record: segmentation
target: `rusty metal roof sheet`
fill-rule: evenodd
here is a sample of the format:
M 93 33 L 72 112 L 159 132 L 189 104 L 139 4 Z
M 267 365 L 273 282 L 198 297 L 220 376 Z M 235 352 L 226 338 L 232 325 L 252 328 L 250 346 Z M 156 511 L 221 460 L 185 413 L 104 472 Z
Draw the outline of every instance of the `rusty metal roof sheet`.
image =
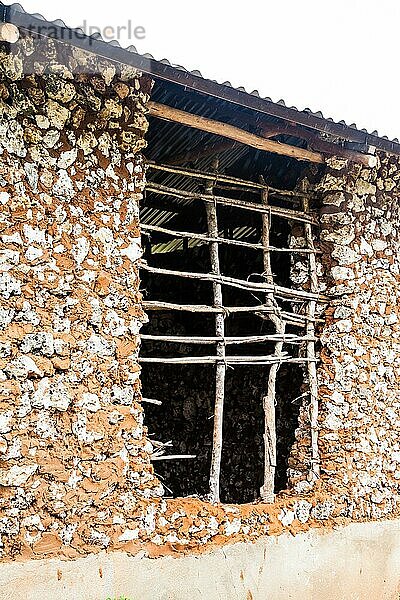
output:
M 53 37 L 55 29 L 60 31 L 60 39 L 68 39 L 69 43 L 115 61 L 134 66 L 156 78 L 185 86 L 187 88 L 246 107 L 265 114 L 294 122 L 330 135 L 363 145 L 371 145 L 385 151 L 400 154 L 400 141 L 396 138 L 391 140 L 386 136 L 379 136 L 377 131 L 369 132 L 365 129 L 358 129 L 354 123 L 349 125 L 342 121 L 337 122 L 330 118 L 326 118 L 321 111 L 314 112 L 307 108 L 301 110 L 294 106 L 288 107 L 283 99 L 275 102 L 270 97 L 261 97 L 257 90 L 249 92 L 243 87 L 233 87 L 229 80 L 222 83 L 204 78 L 199 70 L 190 71 L 179 65 L 174 65 L 166 58 L 158 60 L 148 53 L 140 54 L 134 45 L 123 48 L 117 40 L 105 41 L 99 33 L 88 37 L 83 30 L 70 28 L 60 19 L 49 21 L 40 14 L 28 14 L 19 3 L 8 5 L 0 2 L 0 16 L 3 12 L 3 19 L 13 23 L 20 28 L 37 30 L 40 24 L 41 35 L 46 35 L 46 26 Z M 62 30 L 67 30 L 71 35 L 62 37 Z M 74 32 L 80 35 L 74 37 Z

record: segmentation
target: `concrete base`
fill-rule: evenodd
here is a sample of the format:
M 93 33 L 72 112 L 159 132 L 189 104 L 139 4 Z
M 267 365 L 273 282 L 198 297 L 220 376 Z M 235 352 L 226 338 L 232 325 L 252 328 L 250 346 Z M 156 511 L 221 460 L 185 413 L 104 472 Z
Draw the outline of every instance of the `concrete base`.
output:
M 104 600 L 122 595 L 132 600 L 363 600 L 398 600 L 400 593 L 400 521 L 391 521 L 354 524 L 332 531 L 315 530 L 295 536 L 266 537 L 253 544 L 235 544 L 198 556 L 151 559 L 140 557 L 130 557 L 123 553 L 106 553 L 68 562 L 53 559 L 20 563 L 0 564 L 0 600 Z

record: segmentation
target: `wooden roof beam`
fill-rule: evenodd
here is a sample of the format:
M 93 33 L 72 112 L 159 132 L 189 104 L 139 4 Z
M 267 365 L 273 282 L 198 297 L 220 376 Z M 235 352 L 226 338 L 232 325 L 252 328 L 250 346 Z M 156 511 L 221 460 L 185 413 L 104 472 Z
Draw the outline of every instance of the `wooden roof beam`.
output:
M 321 164 L 325 162 L 324 157 L 319 153 L 292 146 L 268 139 L 246 131 L 237 127 L 224 123 L 190 113 L 151 101 L 147 104 L 150 116 L 173 122 L 179 123 L 183 125 L 236 141 L 254 148 L 298 159 Z
M 291 157 L 297 159 L 321 164 L 325 162 L 324 154 L 338 156 L 371 167 L 376 166 L 377 160 L 375 156 L 343 148 L 332 143 L 319 139 L 304 129 L 291 124 L 283 125 L 275 124 L 271 127 L 266 125 L 262 136 L 249 132 L 232 125 L 197 115 L 158 103 L 151 101 L 147 104 L 150 116 L 177 123 L 229 139 L 247 145 L 256 149 Z M 300 148 L 269 139 L 269 138 L 280 134 L 291 135 L 308 140 L 317 151 Z
M 263 125 L 260 131 L 263 137 L 271 138 L 280 135 L 284 135 L 296 137 L 307 141 L 311 149 L 330 156 L 336 156 L 371 167 L 377 166 L 377 158 L 371 154 L 363 153 L 340 146 L 322 139 L 316 135 L 315 131 L 310 131 L 300 126 L 290 123 L 283 123 L 271 127 L 270 124 Z

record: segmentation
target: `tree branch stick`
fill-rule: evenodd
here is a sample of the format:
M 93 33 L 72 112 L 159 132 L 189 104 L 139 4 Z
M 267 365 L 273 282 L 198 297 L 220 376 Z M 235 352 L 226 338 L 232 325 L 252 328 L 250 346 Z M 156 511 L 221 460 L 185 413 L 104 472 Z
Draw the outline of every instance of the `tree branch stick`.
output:
M 311 360 L 307 364 L 310 392 L 310 418 L 311 440 L 311 464 L 310 473 L 312 480 L 318 479 L 320 475 L 320 461 L 318 443 L 318 414 L 319 410 L 318 403 L 318 390 L 317 369 L 315 361 L 315 343 L 310 340 L 306 343 L 307 358 Z M 308 259 L 310 279 L 310 287 L 312 292 L 319 292 L 316 257 L 310 254 Z M 315 300 L 310 300 L 307 309 L 307 315 L 309 318 L 306 325 L 306 336 L 315 337 L 315 331 L 314 322 L 316 311 L 316 304 Z M 314 243 L 311 227 L 307 224 L 304 225 L 306 242 L 309 247 L 313 249 Z M 303 208 L 305 212 L 309 212 L 309 199 L 303 198 Z
M 234 207 L 239 209 L 248 210 L 255 212 L 266 213 L 274 215 L 283 218 L 300 222 L 309 222 L 314 225 L 319 225 L 318 221 L 311 216 L 301 211 L 274 206 L 269 206 L 268 209 L 257 203 L 243 200 L 229 198 L 213 195 L 209 193 L 201 194 L 185 190 L 181 190 L 160 184 L 149 182 L 146 187 L 146 192 L 152 192 L 182 200 L 194 200 L 219 204 Z
M 311 162 L 323 164 L 325 160 L 321 154 L 304 149 L 273 141 L 246 131 L 237 127 L 183 111 L 169 106 L 150 101 L 147 104 L 149 115 L 155 117 L 174 122 L 230 139 L 257 149 Z
M 223 440 L 222 436 L 225 384 L 225 375 L 226 367 L 225 363 L 224 322 L 225 315 L 220 313 L 215 313 L 215 328 L 216 334 L 219 339 L 216 349 L 217 356 L 219 360 L 216 365 L 215 384 L 215 398 L 214 413 L 213 442 L 209 483 L 210 485 L 210 498 L 212 502 L 220 502 L 220 473 L 222 453 L 222 446 Z M 213 298 L 215 307 L 221 307 L 223 304 L 221 281 L 217 281 L 221 277 L 218 244 L 219 243 L 215 241 L 210 243 L 209 247 L 212 273 L 218 278 L 213 281 Z M 218 237 L 217 205 L 215 203 L 205 203 L 208 231 L 208 235 L 213 238 Z M 213 187 L 213 182 L 209 181 L 206 185 L 206 192 L 212 195 Z

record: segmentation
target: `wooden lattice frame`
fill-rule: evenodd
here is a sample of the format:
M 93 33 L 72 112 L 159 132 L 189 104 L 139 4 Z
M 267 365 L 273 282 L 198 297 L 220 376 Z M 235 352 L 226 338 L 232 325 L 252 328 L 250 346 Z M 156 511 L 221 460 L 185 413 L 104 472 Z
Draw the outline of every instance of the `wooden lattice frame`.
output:
M 303 363 L 307 370 L 309 383 L 311 452 L 310 477 L 316 479 L 319 475 L 318 430 L 318 395 L 315 342 L 316 307 L 318 302 L 327 301 L 319 292 L 316 257 L 318 253 L 314 246 L 313 229 L 319 222 L 310 214 L 309 195 L 305 189 L 294 192 L 269 187 L 264 181 L 258 183 L 218 174 L 218 163 L 214 162 L 215 173 L 149 163 L 149 169 L 201 180 L 205 183 L 205 192 L 200 194 L 149 182 L 146 190 L 162 196 L 204 203 L 207 217 L 207 233 L 182 232 L 152 225 L 141 224 L 142 232 L 149 236 L 153 231 L 179 238 L 201 240 L 209 245 L 211 266 L 210 273 L 184 272 L 153 267 L 142 259 L 139 266 L 150 273 L 209 281 L 213 287 L 213 306 L 160 302 L 152 300 L 142 302 L 146 311 L 171 310 L 215 314 L 215 336 L 180 336 L 142 335 L 143 340 L 176 343 L 205 344 L 216 345 L 215 355 L 198 357 L 140 357 L 140 363 L 198 364 L 216 364 L 213 444 L 210 474 L 210 499 L 217 503 L 220 499 L 220 472 L 221 464 L 225 374 L 228 364 L 270 364 L 266 393 L 263 399 L 265 420 L 264 427 L 264 482 L 260 491 L 262 500 L 273 503 L 276 462 L 276 436 L 275 419 L 276 381 L 279 368 L 282 363 Z M 224 276 L 220 272 L 219 253 L 219 244 L 229 244 L 263 251 L 264 283 L 256 283 Z M 219 237 L 217 210 L 218 204 L 260 214 L 262 221 L 262 242 L 257 244 Z M 276 285 L 271 267 L 271 252 L 288 252 L 298 255 L 304 254 L 308 262 L 310 290 L 297 290 Z M 269 335 L 230 337 L 225 336 L 225 315 L 236 312 L 247 312 L 269 319 L 275 327 L 275 333 Z M 304 228 L 305 248 L 278 248 L 270 245 L 271 215 L 302 223 Z M 228 307 L 223 305 L 223 289 L 225 285 L 265 293 L 265 304 L 246 307 Z M 226 346 L 232 344 L 261 343 L 269 341 L 276 345 L 273 355 L 259 356 L 226 356 Z M 260 203 L 227 198 L 213 194 L 216 183 L 220 189 L 260 192 Z M 304 314 L 285 311 L 279 307 L 277 299 L 286 299 L 307 304 Z M 285 342 L 305 343 L 305 357 L 293 358 L 282 350 Z M 271 204 L 270 198 L 300 199 L 302 210 L 287 209 Z M 294 325 L 303 329 L 302 335 L 286 334 L 286 325 Z M 161 456 L 157 454 L 154 459 L 192 458 L 190 454 Z M 158 400 L 143 398 L 148 402 L 160 404 Z

